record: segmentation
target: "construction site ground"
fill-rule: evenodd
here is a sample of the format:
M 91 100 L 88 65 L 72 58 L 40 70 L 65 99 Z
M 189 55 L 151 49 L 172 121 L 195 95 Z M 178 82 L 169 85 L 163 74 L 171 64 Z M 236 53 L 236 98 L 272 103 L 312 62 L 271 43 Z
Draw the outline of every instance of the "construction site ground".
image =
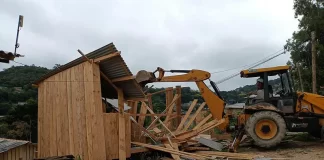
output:
M 321 141 L 310 136 L 306 133 L 288 133 L 284 141 L 280 144 L 274 148 L 270 149 L 264 149 L 256 147 L 252 145 L 253 142 L 248 139 L 246 139 L 245 143 L 244 141 L 240 147 L 239 146 L 238 152 L 243 153 L 255 155 L 261 155 L 267 158 L 289 159 L 298 160 L 317 160 L 324 159 L 323 151 L 324 149 L 324 141 Z

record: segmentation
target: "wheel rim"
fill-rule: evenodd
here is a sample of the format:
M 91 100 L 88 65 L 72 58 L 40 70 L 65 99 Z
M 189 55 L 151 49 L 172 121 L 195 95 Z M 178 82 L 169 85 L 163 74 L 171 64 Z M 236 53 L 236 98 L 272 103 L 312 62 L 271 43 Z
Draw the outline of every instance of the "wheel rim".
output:
M 270 139 L 274 137 L 275 137 L 275 134 L 276 136 L 278 130 L 277 127 L 276 123 L 272 120 L 268 119 L 261 119 L 263 120 L 259 120 L 256 124 L 255 128 L 255 132 L 259 138 L 264 139 Z

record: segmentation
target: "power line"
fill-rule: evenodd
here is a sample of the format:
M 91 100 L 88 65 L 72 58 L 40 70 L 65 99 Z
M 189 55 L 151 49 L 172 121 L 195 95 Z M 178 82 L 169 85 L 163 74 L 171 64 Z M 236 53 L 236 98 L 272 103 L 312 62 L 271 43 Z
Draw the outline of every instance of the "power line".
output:
M 242 66 L 229 69 L 218 71 L 212 72 L 211 74 L 219 73 L 233 70 L 243 68 L 249 66 L 251 66 L 260 62 L 270 57 L 271 56 L 272 56 L 278 53 L 283 50 L 285 49 L 281 49 L 272 54 L 254 63 L 248 65 L 244 65 Z
M 250 69 L 256 67 L 273 59 L 286 52 L 284 49 L 282 49 L 270 55 L 265 58 L 263 58 L 263 59 L 256 62 L 248 66 L 252 66 L 247 69 Z M 215 83 L 218 84 L 219 84 L 224 82 L 230 79 L 235 77 L 241 73 L 236 73 L 232 75 L 231 75 L 220 80 Z M 278 54 L 277 53 L 281 51 L 283 50 L 284 50 L 284 51 Z M 209 87 L 212 85 L 207 86 Z M 276 54 L 278 55 L 275 55 Z
M 17 62 L 13 60 L 12 61 L 18 64 L 25 65 L 27 65 L 19 62 Z

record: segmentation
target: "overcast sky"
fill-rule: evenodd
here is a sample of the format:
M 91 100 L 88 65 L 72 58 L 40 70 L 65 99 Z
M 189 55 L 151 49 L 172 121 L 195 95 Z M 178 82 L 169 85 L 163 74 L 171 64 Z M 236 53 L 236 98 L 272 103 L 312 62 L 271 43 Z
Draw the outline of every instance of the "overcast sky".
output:
M 146 0 L 130 1 L 122 0 L 4 0 L 0 0 L 0 50 L 13 51 L 15 39 L 18 16 L 24 14 L 24 26 L 20 32 L 18 53 L 26 56 L 15 60 L 24 64 L 40 66 L 51 68 L 57 63 L 64 64 L 80 56 L 77 49 L 87 53 L 112 42 L 114 43 L 134 75 L 141 69 L 154 71 L 158 66 L 167 69 L 200 69 L 212 72 L 234 68 L 254 63 L 283 48 L 285 42 L 297 28 L 298 22 L 294 17 L 293 0 L 206 0 L 202 1 L 192 0 L 162 0 L 158 1 Z M 246 84 L 254 84 L 256 80 L 248 80 L 237 77 L 218 85 L 221 90 L 230 90 Z M 290 57 L 289 52 L 261 66 L 266 67 L 276 65 L 285 65 Z M 240 69 L 213 74 L 211 79 L 216 81 L 240 71 Z M 6 68 L 16 64 L 12 62 L 10 64 L 0 63 L 0 69 Z M 179 83 L 165 83 L 163 84 L 155 84 L 155 86 L 175 86 Z M 194 83 L 180 83 L 180 85 L 194 87 Z

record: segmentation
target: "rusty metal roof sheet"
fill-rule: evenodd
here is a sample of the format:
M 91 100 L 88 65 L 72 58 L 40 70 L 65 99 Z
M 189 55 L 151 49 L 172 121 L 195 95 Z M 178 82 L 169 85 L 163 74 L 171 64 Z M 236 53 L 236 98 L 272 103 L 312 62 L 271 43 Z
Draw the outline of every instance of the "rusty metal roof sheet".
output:
M 10 139 L 0 138 L 0 153 L 6 152 L 11 149 L 24 145 L 31 142 L 27 141 L 17 140 Z
M 100 70 L 111 80 L 117 78 L 128 76 L 133 76 L 133 75 L 127 66 L 121 55 L 119 55 L 99 62 Z M 114 83 L 117 87 L 122 88 L 124 92 L 125 98 L 144 98 L 145 96 L 140 86 L 134 78 L 129 80 Z M 79 57 L 79 58 L 72 61 L 50 72 L 39 79 L 33 84 L 38 84 L 44 80 L 60 72 L 77 65 L 82 63 L 86 61 L 83 57 Z M 98 49 L 85 55 L 87 57 L 90 59 L 94 59 L 114 53 L 118 51 L 112 42 L 109 44 Z M 102 88 L 102 93 L 104 97 L 117 98 L 117 93 L 111 85 L 101 78 Z

